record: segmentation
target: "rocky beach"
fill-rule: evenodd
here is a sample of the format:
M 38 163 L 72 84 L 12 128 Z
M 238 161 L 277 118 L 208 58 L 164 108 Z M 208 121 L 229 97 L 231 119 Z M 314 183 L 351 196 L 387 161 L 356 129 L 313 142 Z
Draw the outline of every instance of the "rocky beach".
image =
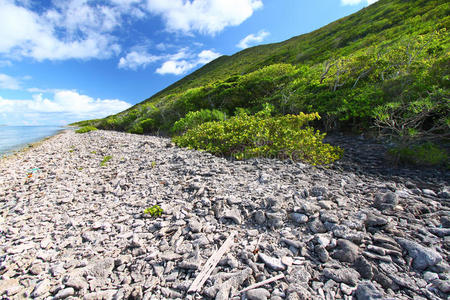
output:
M 450 268 L 448 263 L 450 246 L 450 194 L 449 173 L 443 170 L 415 170 L 393 167 L 383 160 L 385 147 L 367 140 L 347 137 L 330 137 L 327 141 L 345 148 L 345 157 L 332 165 L 315 167 L 298 162 L 263 159 L 235 161 L 196 151 L 177 148 L 166 138 L 105 131 L 94 131 L 83 134 L 65 131 L 27 150 L 0 161 L 0 299 L 247 299 L 251 300 L 308 299 L 447 299 L 450 292 Z M 163 210 L 161 216 L 143 213 L 145 209 L 157 205 Z

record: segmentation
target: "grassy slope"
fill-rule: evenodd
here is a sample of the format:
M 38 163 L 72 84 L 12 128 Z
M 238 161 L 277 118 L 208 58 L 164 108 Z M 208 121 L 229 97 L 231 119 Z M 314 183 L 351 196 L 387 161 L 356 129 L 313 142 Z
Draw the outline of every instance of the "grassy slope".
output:
M 140 103 L 125 111 L 101 120 L 79 122 L 78 125 L 91 124 L 105 129 L 124 130 L 137 133 L 160 131 L 167 132 L 175 122 L 188 112 L 203 109 L 219 109 L 231 114 L 237 106 L 257 111 L 265 101 L 273 104 L 279 113 L 318 112 L 328 123 L 347 122 L 345 126 L 365 130 L 372 126 L 375 107 L 401 101 L 408 103 L 418 98 L 428 102 L 427 95 L 432 94 L 444 99 L 448 96 L 448 78 L 448 71 L 445 66 L 449 64 L 448 53 L 449 42 L 447 33 L 440 35 L 439 40 L 428 45 L 426 39 L 437 39 L 433 32 L 448 28 L 450 21 L 450 3 L 445 0 L 381 0 L 360 11 L 307 34 L 301 35 L 280 43 L 257 46 L 243 50 L 231 56 L 222 56 Z M 420 53 L 411 66 L 406 64 L 409 44 L 416 53 Z M 335 62 L 334 66 L 323 81 L 321 77 L 325 62 Z M 358 76 L 366 71 L 371 71 L 359 81 Z M 438 48 L 437 54 L 425 53 Z M 338 74 L 340 64 L 345 74 Z M 269 67 L 281 63 L 289 65 Z M 333 88 L 336 77 L 339 83 Z M 384 72 L 390 64 L 394 67 Z M 381 54 L 381 59 L 377 61 L 376 56 Z M 426 51 L 420 51 L 424 46 Z
M 356 13 L 341 19 L 310 33 L 297 36 L 283 42 L 258 46 L 246 49 L 231 56 L 223 56 L 213 61 L 131 108 L 135 108 L 141 104 L 149 101 L 155 103 L 166 95 L 186 90 L 191 88 L 200 86 L 235 75 L 244 74 L 275 63 L 312 64 L 322 62 L 330 58 L 349 54 L 355 51 L 369 46 L 375 43 L 380 43 L 385 35 L 390 37 L 390 41 L 400 38 L 404 35 L 412 32 L 413 28 L 408 28 L 412 19 L 416 18 L 418 22 L 428 22 L 437 28 L 447 26 L 449 22 L 450 6 L 446 0 L 419 0 L 415 1 L 395 0 L 381 0 L 374 4 Z

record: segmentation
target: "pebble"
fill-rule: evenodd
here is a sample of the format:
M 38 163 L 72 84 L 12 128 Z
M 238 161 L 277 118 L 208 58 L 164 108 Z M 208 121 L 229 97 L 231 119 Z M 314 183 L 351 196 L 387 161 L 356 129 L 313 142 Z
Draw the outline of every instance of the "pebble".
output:
M 385 296 L 394 299 L 444 299 L 449 290 L 448 262 L 450 215 L 448 204 L 448 174 L 440 170 L 416 170 L 394 167 L 383 162 L 385 145 L 344 136 L 327 136 L 328 141 L 344 146 L 344 158 L 330 166 L 314 167 L 301 163 L 261 158 L 244 161 L 234 161 L 201 152 L 174 147 L 167 138 L 101 131 L 78 134 L 68 130 L 28 150 L 3 159 L 0 164 L 0 298 L 111 299 L 238 299 L 237 292 L 256 282 L 280 275 L 284 278 L 245 293 L 246 299 L 379 299 Z M 208 260 L 223 244 L 232 231 L 236 233 L 234 240 L 199 292 L 190 294 L 186 292 Z M 152 216 L 142 211 L 157 204 L 164 210 L 161 216 Z M 26 170 L 37 167 L 42 170 L 38 175 L 28 179 Z M 106 155 L 113 157 L 103 166 L 99 165 Z
M 279 258 L 272 257 L 263 253 L 259 253 L 259 257 L 265 265 L 272 269 L 276 271 L 282 271 L 286 269 L 286 267 Z
M 247 291 L 246 295 L 249 300 L 267 300 L 270 295 L 270 292 L 267 290 L 263 288 L 256 288 L 258 289 L 254 289 Z

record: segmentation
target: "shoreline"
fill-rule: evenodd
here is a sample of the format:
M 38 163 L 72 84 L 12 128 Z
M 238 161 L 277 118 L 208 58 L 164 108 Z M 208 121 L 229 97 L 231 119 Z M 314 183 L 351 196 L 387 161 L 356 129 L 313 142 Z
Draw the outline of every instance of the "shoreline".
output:
M 439 171 L 423 174 L 409 170 L 399 170 L 385 176 L 375 154 L 381 151 L 368 141 L 341 140 L 343 144 L 353 144 L 353 148 L 348 148 L 349 156 L 341 162 L 325 167 L 313 167 L 305 164 L 266 159 L 253 159 L 246 161 L 232 161 L 202 152 L 177 148 L 166 138 L 98 130 L 82 134 L 66 130 L 35 144 L 17 156 L 10 156 L 0 164 L 0 295 L 9 299 L 31 298 L 142 299 L 241 299 L 233 295 L 255 283 L 274 278 L 270 283 L 245 293 L 255 299 L 282 299 L 300 297 L 307 299 L 331 297 L 346 299 L 371 295 L 399 299 L 409 299 L 418 296 L 444 300 L 449 287 L 450 186 L 445 176 Z M 208 260 L 226 241 L 233 231 L 235 238 L 218 262 L 205 284 L 195 293 L 187 291 Z M 161 216 L 145 215 L 144 210 L 157 204 L 163 211 Z M 34 168 L 39 170 L 27 178 L 27 171 Z M 367 165 L 365 169 L 354 163 L 359 161 Z
M 46 136 L 42 138 L 38 138 L 35 140 L 31 142 L 19 144 L 8 150 L 4 153 L 0 154 L 0 162 L 4 159 L 5 159 L 16 156 L 16 155 L 20 155 L 20 153 L 28 151 L 28 150 L 38 146 L 39 145 L 55 136 L 62 134 L 66 131 L 75 130 L 73 129 L 77 127 L 71 126 L 65 126 L 50 135 Z

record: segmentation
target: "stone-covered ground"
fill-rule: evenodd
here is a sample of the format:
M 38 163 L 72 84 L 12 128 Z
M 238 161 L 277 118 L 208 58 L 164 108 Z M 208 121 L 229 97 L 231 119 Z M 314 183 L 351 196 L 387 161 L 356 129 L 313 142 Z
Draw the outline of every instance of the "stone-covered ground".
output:
M 449 291 L 450 201 L 448 172 L 432 170 L 422 171 L 394 168 L 382 162 L 384 147 L 364 140 L 334 137 L 328 140 L 346 147 L 346 158 L 328 167 L 313 167 L 300 163 L 263 159 L 232 161 L 204 153 L 175 148 L 169 139 L 102 131 L 78 134 L 68 130 L 29 150 L 0 161 L 0 299 L 36 298 L 43 299 L 365 299 L 447 299 Z M 234 243 L 224 255 L 199 293 L 186 293 L 208 259 L 224 242 L 232 232 L 236 232 Z M 280 274 L 285 277 L 260 287 L 240 294 L 245 287 Z M 144 209 L 156 204 L 165 210 L 161 218 L 143 214 Z M 113 157 L 102 166 L 101 162 L 106 155 Z M 36 167 L 30 178 L 27 171 Z

